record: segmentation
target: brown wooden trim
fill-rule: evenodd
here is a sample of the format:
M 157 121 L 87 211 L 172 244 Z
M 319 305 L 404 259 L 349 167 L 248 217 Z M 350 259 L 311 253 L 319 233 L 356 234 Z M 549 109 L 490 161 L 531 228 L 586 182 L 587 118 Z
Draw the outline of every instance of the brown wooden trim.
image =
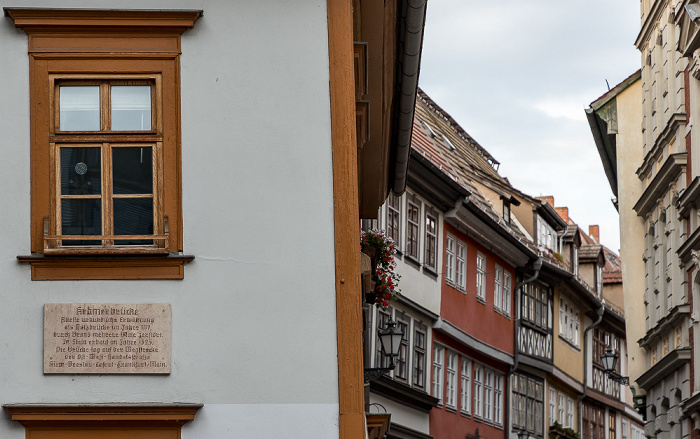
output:
M 337 341 L 338 345 L 339 435 L 340 439 L 365 437 L 365 427 L 362 340 L 359 226 L 359 211 L 357 177 L 357 160 L 354 75 L 353 34 L 353 17 L 352 0 L 327 0 L 329 43 L 330 81 L 334 207 Z
M 118 433 L 118 437 L 127 437 L 129 431 L 139 431 L 138 437 L 143 437 L 146 429 L 148 438 L 181 438 L 180 430 L 185 423 L 194 420 L 196 413 L 204 405 L 200 404 L 148 405 L 132 404 L 110 405 L 94 405 L 11 404 L 3 406 L 10 414 L 12 420 L 17 421 L 25 427 L 27 438 L 39 437 L 55 439 L 93 437 L 95 430 L 100 432 L 100 437 L 106 434 L 110 437 L 115 437 L 112 433 Z
M 10 17 L 13 21 L 16 28 L 22 28 L 26 33 L 43 32 L 51 32 L 72 33 L 77 28 L 85 28 L 89 27 L 102 28 L 108 27 L 115 28 L 130 29 L 130 33 L 143 32 L 152 32 L 158 30 L 167 30 L 182 33 L 187 29 L 193 27 L 196 20 L 203 15 L 203 10 L 115 10 L 93 9 L 78 10 L 74 9 L 7 8 L 3 8 L 5 16 Z
M 25 256 L 17 256 L 18 262 L 31 264 L 31 272 L 32 280 L 102 280 L 137 279 L 184 279 L 184 264 L 194 260 L 194 256 L 183 255 L 161 256 L 135 256 L 91 257 L 79 257 L 29 255 Z
M 169 229 L 167 244 L 159 249 L 116 249 L 113 253 L 183 252 L 182 216 L 181 154 L 179 64 L 180 34 L 183 29 L 165 29 L 174 22 L 149 23 L 151 16 L 163 16 L 162 11 L 112 11 L 40 10 L 6 9 L 6 14 L 14 19 L 16 26 L 23 28 L 29 35 L 31 138 L 31 252 L 40 255 L 44 250 L 44 235 L 55 235 L 58 225 L 56 218 L 58 209 L 51 167 L 55 165 L 55 144 L 67 142 L 123 142 L 128 143 L 148 141 L 155 144 L 154 152 L 162 156 L 164 160 L 154 160 L 154 181 L 162 183 L 162 194 L 154 184 L 154 214 L 157 218 L 153 227 L 157 235 L 163 235 L 162 231 Z M 51 129 L 55 127 L 52 85 L 54 81 L 75 79 L 120 81 L 131 78 L 155 84 L 152 98 L 157 104 L 152 106 L 152 131 L 138 134 L 126 132 L 78 134 L 70 133 L 51 135 Z M 182 279 L 184 261 L 166 257 L 144 257 L 137 263 L 120 254 L 110 258 L 98 258 L 91 262 L 52 257 L 48 260 L 31 260 L 33 280 L 66 279 Z M 102 15 L 141 21 L 132 28 L 104 21 Z M 45 33 L 48 17 L 56 14 L 51 33 Z M 79 18 L 68 26 L 61 22 L 72 14 Z M 202 13 L 190 11 L 191 24 Z M 49 215 L 48 231 L 44 231 L 43 218 Z M 164 215 L 170 216 L 169 225 L 163 222 Z M 63 252 L 76 253 L 71 248 Z M 178 17 L 181 11 L 172 13 Z M 170 127 L 166 133 L 162 127 Z

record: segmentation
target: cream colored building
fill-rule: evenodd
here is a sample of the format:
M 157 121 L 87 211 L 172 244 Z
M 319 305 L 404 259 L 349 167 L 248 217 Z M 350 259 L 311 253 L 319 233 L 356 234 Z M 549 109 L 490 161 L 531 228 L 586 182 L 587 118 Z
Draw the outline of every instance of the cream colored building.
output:
M 697 384 L 692 382 L 693 333 L 698 329 L 692 304 L 698 290 L 695 280 L 697 260 L 694 256 L 700 248 L 700 234 L 697 217 L 700 181 L 694 177 L 700 167 L 700 153 L 693 159 L 692 152 L 700 135 L 694 125 L 692 103 L 698 92 L 697 50 L 699 46 L 696 18 L 700 15 L 700 6 L 689 1 L 664 1 L 642 0 L 641 5 L 641 30 L 635 43 L 642 55 L 642 68 L 637 80 L 636 74 L 591 104 L 588 113 L 595 139 L 614 193 L 618 196 L 620 219 L 625 308 L 628 325 L 630 378 L 637 390 L 646 394 L 646 437 L 677 438 L 690 436 L 700 405 Z

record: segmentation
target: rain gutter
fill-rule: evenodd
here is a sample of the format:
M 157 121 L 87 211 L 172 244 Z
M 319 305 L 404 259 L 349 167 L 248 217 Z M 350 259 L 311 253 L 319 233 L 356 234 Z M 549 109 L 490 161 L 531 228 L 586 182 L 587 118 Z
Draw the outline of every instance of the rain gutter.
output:
M 418 83 L 425 22 L 427 0 L 403 0 L 402 6 L 398 39 L 399 39 L 398 56 L 400 57 L 398 69 L 398 114 L 397 119 L 396 150 L 394 163 L 392 191 L 397 195 L 402 195 L 406 188 L 407 182 L 408 167 Z

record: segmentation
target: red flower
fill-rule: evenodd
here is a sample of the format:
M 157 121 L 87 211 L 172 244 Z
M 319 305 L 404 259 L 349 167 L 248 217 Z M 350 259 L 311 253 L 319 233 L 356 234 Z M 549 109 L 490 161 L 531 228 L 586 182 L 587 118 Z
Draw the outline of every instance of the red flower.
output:
M 382 306 L 384 307 L 388 307 L 388 303 L 386 300 L 382 302 Z

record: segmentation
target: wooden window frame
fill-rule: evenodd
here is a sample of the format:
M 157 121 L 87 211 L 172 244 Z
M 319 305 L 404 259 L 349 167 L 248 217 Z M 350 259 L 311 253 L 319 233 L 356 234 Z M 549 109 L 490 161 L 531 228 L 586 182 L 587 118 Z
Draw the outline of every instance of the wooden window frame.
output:
M 509 272 L 504 269 L 503 272 L 503 304 L 502 309 L 503 313 L 507 316 L 511 316 L 511 307 L 512 285 L 512 278 Z
M 445 371 L 444 372 L 445 350 L 442 346 L 434 346 L 433 351 L 433 357 L 432 362 L 433 366 L 432 371 L 432 396 L 438 398 L 438 406 L 442 407 L 443 401 L 443 383 Z
M 396 249 L 400 251 L 401 235 L 401 214 L 402 198 L 391 192 L 387 198 L 386 209 L 386 229 L 387 235 L 393 239 Z
M 503 275 L 504 269 L 499 265 L 495 263 L 494 272 L 494 308 L 502 312 L 503 292 Z
M 396 359 L 396 366 L 394 370 L 394 379 L 401 382 L 408 384 L 410 367 L 410 343 L 409 343 L 411 323 L 411 318 L 404 313 L 396 311 L 395 316 L 396 328 L 403 332 L 403 335 L 400 343 L 399 354 Z
M 466 294 L 467 270 L 467 246 L 464 242 L 457 240 L 456 246 L 455 259 L 455 284 L 458 289 Z M 460 248 L 464 249 L 462 258 L 460 256 Z
M 434 272 L 437 272 L 438 256 L 438 247 L 437 243 L 438 235 L 438 215 L 426 206 L 425 221 L 425 233 L 424 256 L 424 267 Z M 432 225 L 432 231 L 431 228 L 431 223 Z
M 18 261 L 31 264 L 32 280 L 133 279 L 183 279 L 184 265 L 195 257 L 183 255 L 182 214 L 180 105 L 180 37 L 203 13 L 199 10 L 98 10 L 5 8 L 5 15 L 28 34 L 31 137 L 31 255 L 18 255 Z M 162 108 L 161 121 L 151 112 L 155 122 L 152 143 L 158 143 L 158 129 L 162 126 L 162 201 L 163 226 L 158 222 L 163 244 L 157 249 L 137 250 L 109 250 L 99 247 L 76 254 L 75 249 L 52 254 L 45 242 L 57 235 L 54 183 L 51 179 L 54 163 L 50 155 L 52 142 L 77 140 L 69 132 L 51 131 L 55 126 L 52 80 L 61 76 L 82 81 L 101 78 L 134 79 L 158 76 L 162 82 L 161 95 L 151 97 L 159 103 L 152 109 Z M 133 141 L 133 132 L 89 132 L 98 142 L 119 135 L 121 140 Z M 144 132 L 140 132 L 138 138 L 142 141 Z M 164 222 L 168 214 L 167 230 Z
M 445 279 L 448 284 L 454 285 L 455 281 L 455 271 L 456 253 L 456 238 L 451 235 L 447 234 L 446 238 L 445 251 Z
M 479 300 L 485 303 L 486 299 L 485 292 L 486 294 L 486 257 L 481 252 L 477 252 L 477 266 L 476 289 L 476 295 Z
M 414 330 L 412 370 L 413 370 L 412 386 L 418 388 L 425 390 L 426 374 L 427 342 L 428 342 L 427 334 L 427 327 L 421 323 L 414 321 Z M 422 344 L 418 342 L 422 339 Z M 419 337 L 420 334 L 423 337 Z
M 500 374 L 494 372 L 494 396 L 493 421 L 496 426 L 501 427 L 503 426 L 503 411 L 504 403 L 503 405 L 504 383 L 504 376 Z
M 196 412 L 204 405 L 200 404 L 165 404 L 143 405 L 137 404 L 97 405 L 10 404 L 2 406 L 10 413 L 12 420 L 20 422 L 25 428 L 26 439 L 88 439 L 97 432 L 106 437 L 124 439 L 128 438 L 181 439 L 181 427 L 188 422 L 194 420 Z
M 473 397 L 474 401 L 473 406 L 473 413 L 476 418 L 483 419 L 483 397 L 484 367 L 478 363 L 474 363 L 472 376 L 473 382 Z
M 451 350 L 447 350 L 446 374 L 445 389 L 445 407 L 456 410 L 457 406 L 457 401 L 456 397 L 457 393 L 457 380 L 458 368 L 457 370 L 458 357 L 457 353 Z
M 67 254 L 71 255 L 120 254 L 169 254 L 168 215 L 164 211 L 162 194 L 164 190 L 163 172 L 162 78 L 160 74 L 122 75 L 81 75 L 49 74 L 49 93 L 53 99 L 50 104 L 51 120 L 49 131 L 51 166 L 49 180 L 53 195 L 50 201 L 50 215 L 45 226 L 44 255 Z M 62 147 L 95 147 L 101 150 L 101 195 L 61 195 L 61 174 L 60 151 Z M 122 147 L 152 147 L 152 191 L 150 196 L 112 194 L 112 150 Z M 100 87 L 100 131 L 60 131 L 60 114 L 59 88 L 66 85 L 91 85 Z M 111 131 L 111 86 L 128 84 L 149 85 L 151 89 L 151 126 L 149 130 Z M 65 246 L 61 245 L 66 236 L 61 232 L 61 200 L 70 199 L 101 199 L 102 235 L 84 235 L 68 238 L 101 241 L 102 245 L 82 246 Z M 114 225 L 113 200 L 122 199 L 149 198 L 153 200 L 153 235 L 115 236 Z M 114 245 L 120 239 L 153 240 L 153 245 Z
M 462 414 L 469 416 L 471 413 L 471 371 L 472 361 L 465 357 L 461 357 L 461 365 L 460 384 L 461 382 L 460 391 L 460 398 L 461 404 L 460 409 Z
M 405 256 L 419 263 L 420 247 L 420 233 L 421 211 L 421 205 L 420 201 L 409 199 L 407 201 L 406 224 L 406 237 Z M 415 209 L 415 218 L 412 217 L 412 209 Z

